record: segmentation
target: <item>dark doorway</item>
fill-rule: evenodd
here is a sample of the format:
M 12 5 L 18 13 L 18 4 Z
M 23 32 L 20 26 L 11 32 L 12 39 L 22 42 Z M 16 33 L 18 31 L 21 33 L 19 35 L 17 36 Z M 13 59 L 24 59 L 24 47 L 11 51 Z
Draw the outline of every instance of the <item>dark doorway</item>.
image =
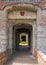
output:
M 22 41 L 26 41 L 26 36 L 23 36 L 21 37 Z
M 28 27 L 20 25 L 19 27 L 13 26 L 13 53 L 14 53 L 18 51 L 25 51 L 23 52 L 27 51 L 30 51 L 32 46 L 31 41 L 32 30 L 32 26 Z M 25 34 L 21 36 L 21 42 L 20 39 L 20 34 Z M 21 43 L 23 45 L 20 45 L 20 41 Z M 28 38 L 25 36 L 28 35 Z

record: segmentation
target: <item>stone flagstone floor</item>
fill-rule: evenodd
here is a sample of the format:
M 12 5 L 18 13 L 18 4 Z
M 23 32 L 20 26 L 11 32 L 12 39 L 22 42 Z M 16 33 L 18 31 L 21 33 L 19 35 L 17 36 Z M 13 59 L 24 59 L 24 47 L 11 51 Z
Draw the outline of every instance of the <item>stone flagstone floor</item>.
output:
M 34 57 L 29 53 L 18 52 L 14 54 L 4 65 L 39 65 L 37 59 Z

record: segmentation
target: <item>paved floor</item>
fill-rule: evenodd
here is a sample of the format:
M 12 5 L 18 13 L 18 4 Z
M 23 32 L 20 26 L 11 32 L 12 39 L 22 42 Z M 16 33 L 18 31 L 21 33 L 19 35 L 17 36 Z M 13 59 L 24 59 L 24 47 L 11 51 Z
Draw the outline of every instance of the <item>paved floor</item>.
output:
M 28 49 L 27 45 L 26 47 L 24 46 L 20 46 L 17 52 L 15 52 L 15 54 L 6 62 L 7 63 L 3 65 L 38 65 L 38 63 L 35 57 L 33 57 Z
M 19 53 L 17 52 L 16 54 L 9 59 L 5 65 L 38 65 L 38 63 L 35 57 L 34 57 L 29 53 Z

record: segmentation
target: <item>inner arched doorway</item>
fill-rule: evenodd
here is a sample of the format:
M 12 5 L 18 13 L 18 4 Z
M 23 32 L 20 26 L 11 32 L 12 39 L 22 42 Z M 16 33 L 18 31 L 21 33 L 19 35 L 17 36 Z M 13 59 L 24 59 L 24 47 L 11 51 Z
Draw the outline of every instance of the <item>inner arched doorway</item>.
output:
M 33 31 L 32 25 L 26 24 L 17 24 L 13 26 L 13 46 L 12 44 L 13 48 L 12 46 L 13 50 L 13 54 L 14 53 L 19 50 L 20 52 L 20 50 L 23 51 L 31 51 L 33 43 L 32 42 L 32 29 Z

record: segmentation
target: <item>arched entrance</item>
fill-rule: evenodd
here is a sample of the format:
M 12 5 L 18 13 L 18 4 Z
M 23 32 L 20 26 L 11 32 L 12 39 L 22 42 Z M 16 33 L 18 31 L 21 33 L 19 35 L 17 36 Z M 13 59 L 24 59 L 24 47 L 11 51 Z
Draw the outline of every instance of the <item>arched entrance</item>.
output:
M 13 46 L 12 44 L 13 48 L 12 46 L 13 49 L 12 50 L 14 54 L 17 50 L 22 50 L 23 52 L 23 50 L 27 51 L 31 51 L 32 47 L 33 43 L 32 42 L 32 29 L 33 31 L 32 25 L 28 24 L 17 24 L 13 26 L 13 35 L 12 33 L 13 39 Z M 31 53 L 32 53 L 33 52 L 31 52 Z
M 4 58 L 5 60 L 7 56 L 8 59 L 8 56 L 14 54 L 16 50 L 20 49 L 20 45 L 28 45 L 26 46 L 29 52 L 30 49 L 30 52 L 34 55 L 35 54 L 36 56 L 36 51 L 35 51 L 37 48 L 37 44 L 39 43 L 36 43 L 40 40 L 35 38 L 38 37 L 38 34 L 36 33 L 40 32 L 36 29 L 38 29 L 37 25 L 39 25 L 38 21 L 39 23 L 39 17 L 41 10 L 40 8 L 36 8 L 38 7 L 34 4 L 30 3 L 10 3 L 12 4 L 8 3 L 7 5 L 3 6 L 1 12 L 0 10 L 0 14 L 1 18 L 0 16 L 1 27 L 0 25 L 1 33 L 0 40 L 1 44 L 0 45 L 1 45 L 0 52 L 2 52 L 6 51 L 6 57 Z M 8 48 L 8 51 L 11 51 L 9 52 L 7 52 L 7 51 Z M 38 9 L 38 13 L 37 11 Z
M 8 26 L 7 24 L 8 32 L 8 37 L 7 35 L 8 39 L 8 41 L 9 45 L 8 43 L 9 47 L 7 47 L 11 50 L 11 54 L 13 54 L 15 52 L 16 48 L 19 44 L 19 43 L 22 44 L 23 43 L 24 45 L 24 42 L 26 42 L 29 46 L 31 53 L 34 54 L 34 50 L 36 47 L 36 34 L 35 36 L 36 32 L 36 25 L 37 11 L 37 6 L 36 5 L 34 6 L 33 4 L 29 4 L 23 3 L 24 4 L 19 3 L 17 4 L 13 3 L 15 4 L 11 4 L 3 8 L 6 10 L 4 12 L 6 15 L 7 18 L 4 19 L 7 19 Z M 23 41 L 22 42 L 20 41 L 22 38 Z M 22 5 L 23 5 L 23 6 L 22 7 Z M 5 12 L 6 12 L 7 13 L 5 13 Z M 25 40 L 26 40 L 27 41 L 25 41 Z M 14 51 L 13 52 L 13 50 L 14 50 Z

